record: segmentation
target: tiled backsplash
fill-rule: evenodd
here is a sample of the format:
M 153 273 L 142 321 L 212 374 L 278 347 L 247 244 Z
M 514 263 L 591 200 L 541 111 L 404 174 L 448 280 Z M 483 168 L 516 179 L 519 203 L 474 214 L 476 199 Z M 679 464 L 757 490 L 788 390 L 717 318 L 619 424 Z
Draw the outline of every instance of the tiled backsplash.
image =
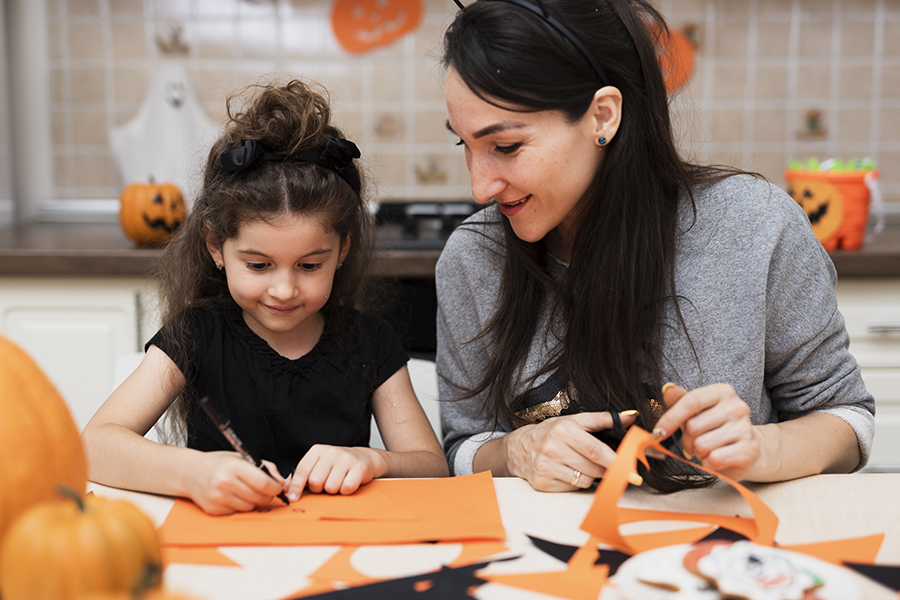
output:
M 425 15 L 416 31 L 387 46 L 360 55 L 344 52 L 331 30 L 330 14 L 333 3 L 308 0 L 47 0 L 55 190 L 58 199 L 117 198 L 121 185 L 109 148 L 107 132 L 133 118 L 148 89 L 151 74 L 162 61 L 179 61 L 186 67 L 207 114 L 217 123 L 222 123 L 225 95 L 247 84 L 300 77 L 322 83 L 332 95 L 339 123 L 362 148 L 376 198 L 457 199 L 468 195 L 468 177 L 460 149 L 444 127 L 446 117 L 439 57 L 441 34 L 456 10 L 452 0 L 422 0 Z M 881 184 L 887 201 L 900 201 L 900 0 L 657 0 L 673 29 L 693 28 L 698 58 L 689 84 L 674 97 L 672 105 L 683 151 L 694 160 L 732 164 L 754 170 L 783 186 L 781 172 L 790 158 L 874 157 L 882 173 Z M 810 111 L 818 111 L 819 130 L 809 130 Z

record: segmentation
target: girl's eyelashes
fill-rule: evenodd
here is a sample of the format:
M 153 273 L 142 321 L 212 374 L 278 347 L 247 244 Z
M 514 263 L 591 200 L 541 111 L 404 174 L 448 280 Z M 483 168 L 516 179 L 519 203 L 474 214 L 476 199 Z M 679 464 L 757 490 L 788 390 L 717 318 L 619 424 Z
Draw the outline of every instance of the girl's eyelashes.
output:
M 462 139 L 458 139 L 458 140 L 455 145 L 458 146 L 464 146 L 465 144 Z
M 263 271 L 268 265 L 268 263 L 256 262 L 247 262 L 246 264 L 249 270 L 254 271 Z
M 322 267 L 321 263 L 301 263 L 300 268 L 305 271 L 313 271 L 317 270 Z

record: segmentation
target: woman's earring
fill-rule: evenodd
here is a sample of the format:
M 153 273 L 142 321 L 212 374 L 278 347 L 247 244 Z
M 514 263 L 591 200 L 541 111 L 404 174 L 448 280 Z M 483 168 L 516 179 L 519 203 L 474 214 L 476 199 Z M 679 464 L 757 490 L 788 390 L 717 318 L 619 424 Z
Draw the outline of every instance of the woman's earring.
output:
M 221 271 L 222 270 L 224 266 L 223 262 L 219 261 L 215 261 L 215 265 L 217 269 Z
M 607 139 L 604 137 L 600 137 L 598 140 L 598 144 L 601 146 L 605 145 L 607 143 Z
M 338 263 L 336 269 L 340 269 L 343 263 L 342 261 Z

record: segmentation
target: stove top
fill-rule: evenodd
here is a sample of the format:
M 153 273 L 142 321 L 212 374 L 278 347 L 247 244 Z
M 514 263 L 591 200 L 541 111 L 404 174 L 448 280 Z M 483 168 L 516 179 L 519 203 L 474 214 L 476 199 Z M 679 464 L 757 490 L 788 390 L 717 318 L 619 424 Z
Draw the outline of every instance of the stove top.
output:
M 469 216 L 483 207 L 472 201 L 462 202 L 387 202 L 380 204 L 375 217 L 376 225 L 376 246 L 380 248 L 399 249 L 442 249 L 448 237 L 459 224 Z

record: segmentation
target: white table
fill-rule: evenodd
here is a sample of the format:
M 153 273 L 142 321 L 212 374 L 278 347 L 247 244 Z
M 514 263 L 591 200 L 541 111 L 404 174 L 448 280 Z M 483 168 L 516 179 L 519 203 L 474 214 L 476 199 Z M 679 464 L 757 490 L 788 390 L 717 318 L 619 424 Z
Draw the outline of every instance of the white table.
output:
M 850 475 L 822 475 L 784 483 L 749 486 L 780 518 L 775 541 L 789 545 L 884 533 L 885 538 L 875 562 L 879 564 L 900 564 L 900 474 L 858 474 Z M 224 547 L 219 550 L 241 567 L 173 564 L 166 571 L 166 586 L 201 600 L 277 600 L 305 586 L 306 578 L 337 551 L 338 546 L 267 546 L 263 547 Z M 578 547 L 589 538 L 579 527 L 594 498 L 590 491 L 567 493 L 542 493 L 534 491 L 527 482 L 514 478 L 494 478 L 494 483 L 511 555 L 522 555 L 518 560 L 495 563 L 488 568 L 495 572 L 534 572 L 564 570 L 565 565 L 534 547 L 525 534 Z M 620 505 L 624 506 L 679 511 L 752 516 L 742 498 L 728 486 L 660 495 L 629 487 Z M 453 547 L 423 551 L 422 546 L 380 546 L 360 549 L 357 568 L 373 570 L 367 574 L 400 577 L 435 569 L 456 558 Z M 128 499 L 145 511 L 158 526 L 164 521 L 174 499 L 90 484 L 88 489 L 101 496 Z M 549 596 L 489 582 L 477 590 L 477 597 L 484 600 L 521 599 L 538 600 Z M 856 574 L 865 600 L 896 600 L 896 594 Z M 622 597 L 611 584 L 602 591 L 601 600 L 616 600 Z

